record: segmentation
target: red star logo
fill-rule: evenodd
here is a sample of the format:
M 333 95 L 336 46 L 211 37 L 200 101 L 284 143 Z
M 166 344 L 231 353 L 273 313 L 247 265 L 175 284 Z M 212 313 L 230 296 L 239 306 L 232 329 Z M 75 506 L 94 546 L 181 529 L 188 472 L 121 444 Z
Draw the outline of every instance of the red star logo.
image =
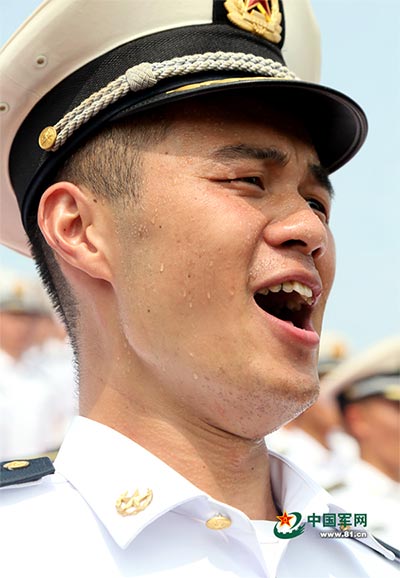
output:
M 290 520 L 295 516 L 289 516 L 285 510 L 282 516 L 277 516 L 277 520 L 278 518 L 280 521 L 280 526 L 287 525 L 290 527 Z
M 258 7 L 260 7 L 265 10 L 265 12 L 269 15 L 267 16 L 271 16 L 271 11 L 268 0 L 247 0 L 246 10 L 249 11 Z

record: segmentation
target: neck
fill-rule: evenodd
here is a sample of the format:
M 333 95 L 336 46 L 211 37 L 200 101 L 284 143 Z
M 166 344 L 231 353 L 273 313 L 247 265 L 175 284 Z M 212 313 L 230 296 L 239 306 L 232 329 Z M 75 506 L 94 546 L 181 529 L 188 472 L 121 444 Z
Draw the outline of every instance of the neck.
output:
M 244 512 L 252 519 L 266 519 L 275 520 L 278 512 L 273 499 L 270 483 L 268 454 L 264 440 L 250 440 L 241 438 L 190 418 L 182 411 L 178 416 L 170 414 L 164 410 L 157 412 L 157 403 L 152 403 L 150 407 L 143 399 L 134 401 L 116 391 L 105 388 L 102 393 L 101 400 L 90 409 L 81 406 L 81 413 L 86 416 L 111 427 L 130 438 L 162 460 L 196 486 L 217 500 L 228 504 Z
M 214 498 L 241 510 L 252 519 L 265 519 L 276 520 L 277 511 L 273 498 L 270 482 L 268 453 L 263 439 L 253 440 L 238 436 L 211 425 L 201 412 L 197 398 L 183 398 L 181 394 L 188 389 L 182 382 L 177 389 L 174 383 L 166 383 L 167 374 L 156 370 L 136 356 L 122 339 L 102 340 L 101 336 L 118 335 L 119 327 L 108 327 L 102 332 L 90 320 L 82 326 L 88 331 L 87 339 L 83 339 L 82 344 L 87 345 L 79 360 L 80 394 L 80 413 L 84 416 L 109 426 L 133 440 L 162 460 L 200 489 Z M 100 335 L 97 340 L 90 340 L 89 335 Z M 107 320 L 118 316 L 107 315 Z

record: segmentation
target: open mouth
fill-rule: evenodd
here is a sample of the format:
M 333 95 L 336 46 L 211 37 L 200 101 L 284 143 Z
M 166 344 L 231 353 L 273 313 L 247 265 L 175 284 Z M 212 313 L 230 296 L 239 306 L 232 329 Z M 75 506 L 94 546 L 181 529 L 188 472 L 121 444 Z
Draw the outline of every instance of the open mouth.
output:
M 287 322 L 298 328 L 305 330 L 312 330 L 311 319 L 312 306 L 314 302 L 313 292 L 308 286 L 296 281 L 288 281 L 281 284 L 263 288 L 254 294 L 254 298 L 257 305 L 265 312 L 279 319 Z

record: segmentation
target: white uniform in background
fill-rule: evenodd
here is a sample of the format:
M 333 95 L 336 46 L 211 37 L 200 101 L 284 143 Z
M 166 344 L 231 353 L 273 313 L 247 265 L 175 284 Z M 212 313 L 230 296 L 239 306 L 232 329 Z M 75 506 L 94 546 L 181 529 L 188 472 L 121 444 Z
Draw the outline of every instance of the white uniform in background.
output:
M 45 338 L 42 334 L 35 333 L 37 320 L 46 320 L 46 327 L 56 327 L 56 321 L 52 320 L 53 314 L 48 298 L 38 281 L 13 272 L 2 270 L 0 277 L 0 309 L 3 323 L 0 346 L 9 347 L 8 351 L 13 350 L 13 356 L 0 347 L 0 461 L 14 458 L 16 456 L 30 456 L 58 449 L 61 443 L 71 419 L 76 412 L 74 377 L 71 348 L 65 340 L 58 338 Z M 7 336 L 7 328 L 13 334 Z M 17 338 L 21 332 L 21 341 Z
M 29 349 L 23 357 L 24 370 L 28 373 L 32 370 L 40 381 L 45 384 L 45 403 L 43 407 L 45 414 L 45 421 L 41 428 L 42 446 L 46 446 L 47 450 L 40 451 L 54 450 L 59 448 L 73 416 L 77 414 L 78 395 L 75 383 L 72 350 L 68 342 L 55 339 L 49 339 L 42 346 Z
M 72 358 L 69 346 L 64 342 L 44 344 L 41 348 L 31 349 L 18 363 L 1 351 L 0 373 L 0 461 L 14 458 L 16 456 L 30 456 L 58 449 L 73 416 L 77 413 Z
M 399 530 L 400 512 L 400 484 L 390 478 L 371 465 L 362 460 L 357 460 L 345 473 L 344 483 L 331 491 L 336 501 L 345 507 L 358 511 L 365 511 L 368 516 L 368 530 L 384 541 L 400 549 L 400 534 Z
M 330 449 L 326 448 L 313 437 L 299 427 L 286 428 L 284 427 L 266 436 L 267 447 L 282 454 L 302 469 L 321 486 L 328 491 L 343 483 L 343 478 L 346 471 L 358 456 L 358 447 L 354 440 L 342 431 L 332 431 L 329 437 Z
M 368 525 L 370 530 L 378 538 L 400 549 L 399 527 L 400 515 L 400 485 L 399 481 L 400 461 L 400 415 L 399 411 L 400 393 L 400 336 L 394 336 L 377 343 L 339 366 L 324 378 L 323 391 L 325 396 L 335 399 L 342 404 L 343 424 L 359 445 L 360 458 L 354 460 L 349 467 L 345 469 L 342 484 L 331 491 L 335 499 L 346 507 L 365 511 L 368 515 Z

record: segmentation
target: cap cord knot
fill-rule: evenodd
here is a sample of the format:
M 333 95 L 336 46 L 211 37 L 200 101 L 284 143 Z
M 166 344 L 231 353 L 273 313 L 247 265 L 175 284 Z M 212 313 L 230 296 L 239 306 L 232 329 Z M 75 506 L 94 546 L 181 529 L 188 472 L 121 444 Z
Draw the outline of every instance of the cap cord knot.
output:
M 131 91 L 135 92 L 149 88 L 155 85 L 158 80 L 155 74 L 154 74 L 152 65 L 149 63 L 141 63 L 141 64 L 134 66 L 126 71 L 125 75 Z

